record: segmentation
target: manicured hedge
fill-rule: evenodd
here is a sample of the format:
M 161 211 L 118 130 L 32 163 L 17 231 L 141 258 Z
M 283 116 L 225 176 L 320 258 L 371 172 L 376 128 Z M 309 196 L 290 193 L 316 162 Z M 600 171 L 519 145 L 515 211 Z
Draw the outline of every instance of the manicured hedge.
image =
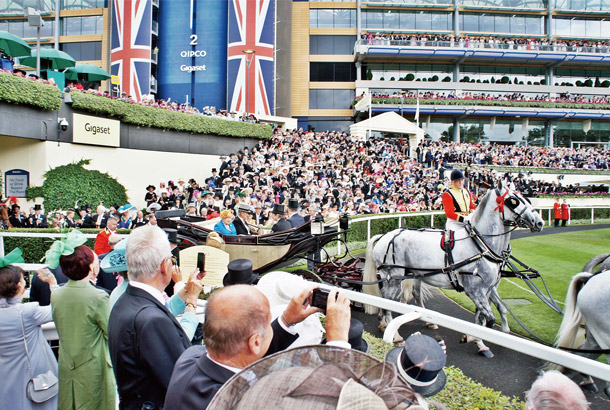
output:
M 8 253 L 18 246 L 21 249 L 26 263 L 39 263 L 51 245 L 57 238 L 37 238 L 15 237 L 3 237 L 5 253 Z M 8 231 L 11 232 L 47 233 L 67 233 L 69 230 L 61 231 L 54 229 L 33 229 L 13 228 Z M 79 229 L 83 234 L 96 234 L 101 230 L 97 229 Z M 96 240 L 92 238 L 87 240 L 86 245 L 93 249 Z M 122 229 L 117 231 L 120 234 L 128 234 L 131 230 Z
M 57 86 L 46 84 L 40 81 L 36 81 L 9 73 L 0 71 L 0 100 L 8 103 L 22 105 L 27 105 L 47 110 L 59 110 L 61 103 L 61 93 Z
M 418 104 L 425 105 L 432 105 L 487 106 L 518 107 L 553 108 L 578 109 L 593 109 L 610 110 L 610 104 L 576 103 L 536 101 L 516 101 L 465 99 L 436 99 L 430 98 L 426 99 L 420 98 Z M 417 99 L 413 98 L 403 99 L 401 98 L 387 97 L 389 98 L 372 98 L 372 104 L 417 105 Z M 361 98 L 356 98 L 351 105 L 354 106 Z
M 369 215 L 359 216 L 350 218 L 350 230 L 347 237 L 348 243 L 353 242 L 366 241 L 367 237 L 367 221 L 358 222 L 358 219 Z M 429 228 L 431 219 L 430 215 L 425 215 L 413 216 L 419 214 L 412 212 L 410 213 L 401 213 L 395 215 L 411 215 L 411 216 L 402 218 L 402 227 L 407 228 Z M 394 218 L 380 219 L 371 221 L 371 236 L 391 231 L 399 228 L 399 217 Z M 445 215 L 434 215 L 434 228 L 444 227 L 446 220 Z
M 204 116 L 173 111 L 165 109 L 140 105 L 106 97 L 80 92 L 72 92 L 73 108 L 90 113 L 120 119 L 122 122 L 138 126 L 149 127 L 194 133 L 241 137 L 262 138 L 269 138 L 273 132 L 270 125 L 255 124 L 239 121 L 231 121 Z

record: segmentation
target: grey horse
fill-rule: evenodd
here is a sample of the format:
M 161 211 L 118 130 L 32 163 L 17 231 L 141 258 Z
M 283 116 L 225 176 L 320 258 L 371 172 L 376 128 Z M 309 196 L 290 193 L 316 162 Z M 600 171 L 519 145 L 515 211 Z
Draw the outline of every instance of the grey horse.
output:
M 490 302 L 495 303 L 502 317 L 502 331 L 509 331 L 505 308 L 501 301 L 496 289 L 500 281 L 500 269 L 503 261 L 497 257 L 506 256 L 509 245 L 511 226 L 527 227 L 534 231 L 542 231 L 545 222 L 528 201 L 501 183 L 496 189 L 490 189 L 470 217 L 470 226 L 479 233 L 480 240 L 474 239 L 466 229 L 455 231 L 455 245 L 452 253 L 455 264 L 473 258 L 477 259 L 454 270 L 456 280 L 476 306 L 475 322 L 488 327 L 493 326 L 495 319 Z M 447 266 L 445 252 L 440 248 L 441 237 L 444 231 L 436 229 L 417 230 L 409 229 L 398 229 L 372 238 L 368 241 L 363 279 L 366 282 L 376 281 L 378 272 L 381 279 L 385 279 L 380 290 L 378 285 L 363 285 L 363 292 L 397 301 L 410 299 L 408 295 L 412 293 L 417 304 L 423 307 L 422 291 L 422 283 L 440 288 L 453 289 L 452 281 L 446 273 L 425 275 L 430 272 L 438 272 Z M 380 316 L 380 328 L 384 328 L 392 319 L 390 311 L 381 311 Z M 493 356 L 481 340 L 468 339 L 477 342 L 480 353 L 488 357 Z M 367 305 L 366 312 L 370 314 L 377 313 L 379 309 Z M 401 278 L 410 274 L 418 278 L 414 280 Z M 481 239 L 487 248 L 481 249 Z
M 564 309 L 564 316 L 557 337 L 556 346 L 589 350 L 610 349 L 610 323 L 607 316 L 610 311 L 610 270 L 599 271 L 605 267 L 610 267 L 610 254 L 604 254 L 593 258 L 586 264 L 582 272 L 574 276 L 568 288 Z M 591 376 L 586 376 L 580 385 L 583 389 L 597 392 L 598 390 Z M 576 353 L 582 356 L 595 360 L 601 353 Z M 610 398 L 610 382 L 606 382 L 604 393 Z M 598 271 L 594 269 L 599 265 Z M 584 335 L 584 342 L 581 343 Z M 581 325 L 584 325 L 584 331 Z

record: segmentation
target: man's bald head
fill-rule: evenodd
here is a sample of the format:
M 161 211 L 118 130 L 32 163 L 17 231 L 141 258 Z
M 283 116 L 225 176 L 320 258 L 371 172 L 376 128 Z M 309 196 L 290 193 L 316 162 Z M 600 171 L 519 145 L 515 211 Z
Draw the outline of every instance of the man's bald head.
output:
M 252 335 L 257 333 L 264 336 L 271 319 L 269 303 L 266 297 L 257 289 L 249 285 L 232 285 L 224 288 L 214 293 L 208 301 L 205 312 L 204 333 L 204 339 L 208 351 L 217 357 L 221 356 L 228 358 L 237 356 L 247 345 L 249 339 Z

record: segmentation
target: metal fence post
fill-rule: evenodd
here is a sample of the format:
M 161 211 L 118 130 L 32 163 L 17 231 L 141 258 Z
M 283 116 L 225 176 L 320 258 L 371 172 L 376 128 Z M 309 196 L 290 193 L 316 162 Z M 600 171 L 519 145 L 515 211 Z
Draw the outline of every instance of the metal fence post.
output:
M 591 211 L 591 224 L 594 224 L 594 209 L 592 206 Z
M 370 240 L 371 236 L 371 219 L 367 220 L 367 243 Z
M 431 220 L 430 225 L 432 227 L 434 227 L 434 214 L 431 214 L 430 216 Z
M 402 216 L 399 216 L 398 219 L 398 227 L 401 228 L 402 226 Z
M 5 256 L 4 247 L 4 236 L 0 235 L 0 257 L 4 257 Z

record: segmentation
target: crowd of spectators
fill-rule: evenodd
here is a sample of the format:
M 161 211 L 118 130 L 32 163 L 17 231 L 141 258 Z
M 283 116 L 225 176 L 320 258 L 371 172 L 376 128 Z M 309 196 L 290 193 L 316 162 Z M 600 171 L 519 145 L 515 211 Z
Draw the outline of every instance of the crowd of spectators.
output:
M 457 93 L 453 91 L 447 92 L 437 92 L 433 91 L 421 92 L 395 92 L 391 94 L 387 92 L 377 91 L 372 93 L 372 98 L 385 99 L 399 99 L 404 100 L 421 99 L 423 104 L 427 100 L 453 100 L 457 99 L 464 100 L 503 101 L 545 102 L 552 103 L 567 103 L 590 104 L 610 104 L 610 99 L 606 96 L 594 96 L 574 95 L 570 93 L 562 93 L 552 99 L 548 94 L 540 94 L 528 95 L 521 93 L 479 93 L 464 91 Z M 364 97 L 364 92 L 357 99 Z M 394 103 L 392 100 L 387 103 Z
M 594 40 L 574 40 L 554 39 L 550 41 L 546 38 L 507 37 L 485 36 L 455 36 L 450 34 L 442 35 L 434 35 L 418 34 L 369 32 L 361 35 L 361 39 L 364 44 L 377 45 L 435 46 L 448 47 L 485 48 L 554 51 L 608 52 L 610 42 Z

